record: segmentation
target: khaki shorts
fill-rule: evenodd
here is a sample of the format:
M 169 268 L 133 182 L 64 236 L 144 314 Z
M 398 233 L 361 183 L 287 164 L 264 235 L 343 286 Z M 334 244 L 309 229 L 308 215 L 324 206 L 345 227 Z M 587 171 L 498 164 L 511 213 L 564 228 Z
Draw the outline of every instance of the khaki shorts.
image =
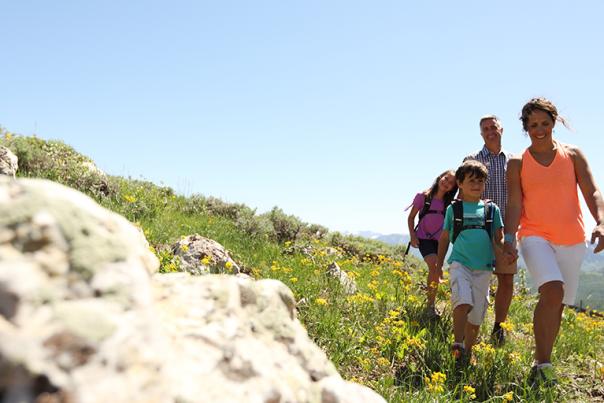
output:
M 483 321 L 488 307 L 489 299 L 489 286 L 492 273 L 488 271 L 471 270 L 458 262 L 454 261 L 449 267 L 449 279 L 451 290 L 451 300 L 453 309 L 462 304 L 466 304 L 472 307 L 467 317 L 468 321 L 474 325 L 480 325 Z
M 494 274 L 517 274 L 517 262 L 512 262 L 514 263 L 508 265 L 502 250 L 494 246 L 495 262 L 495 267 Z

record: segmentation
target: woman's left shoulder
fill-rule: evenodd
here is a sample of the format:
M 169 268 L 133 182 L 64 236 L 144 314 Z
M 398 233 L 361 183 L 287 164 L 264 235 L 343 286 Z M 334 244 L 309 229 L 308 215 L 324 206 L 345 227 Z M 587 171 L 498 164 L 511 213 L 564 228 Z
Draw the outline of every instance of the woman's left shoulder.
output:
M 583 154 L 579 147 L 575 145 L 562 143 L 558 143 L 558 146 L 560 146 L 564 152 L 564 153 L 568 154 L 571 158 L 576 159 L 577 157 L 582 158 L 583 158 Z

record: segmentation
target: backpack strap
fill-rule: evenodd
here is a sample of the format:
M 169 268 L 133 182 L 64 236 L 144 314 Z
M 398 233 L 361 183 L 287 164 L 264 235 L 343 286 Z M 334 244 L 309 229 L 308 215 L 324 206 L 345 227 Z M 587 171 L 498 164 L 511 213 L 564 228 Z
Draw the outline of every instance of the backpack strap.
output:
M 493 205 L 493 201 L 487 200 L 485 202 L 485 209 L 484 213 L 485 219 L 485 230 L 486 230 L 490 240 L 492 241 L 493 237 L 493 227 L 494 215 L 495 209 Z
M 457 237 L 461 232 L 464 228 L 463 223 L 463 202 L 460 200 L 454 200 L 451 204 L 453 211 L 453 233 L 451 239 L 451 243 L 454 243 Z
M 493 237 L 493 226 L 495 209 L 492 201 L 488 200 L 485 200 L 484 213 L 484 224 L 479 226 L 475 225 L 464 226 L 463 221 L 463 202 L 460 200 L 456 200 L 451 203 L 453 210 L 454 219 L 453 226 L 453 233 L 451 238 L 451 242 L 454 243 L 458 235 L 465 229 L 485 229 L 491 241 Z

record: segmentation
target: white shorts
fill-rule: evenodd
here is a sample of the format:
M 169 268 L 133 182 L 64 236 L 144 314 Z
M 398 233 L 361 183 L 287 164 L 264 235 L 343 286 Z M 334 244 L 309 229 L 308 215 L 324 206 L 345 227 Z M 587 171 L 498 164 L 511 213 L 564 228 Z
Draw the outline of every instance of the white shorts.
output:
M 483 322 L 487 309 L 489 301 L 489 288 L 492 271 L 471 270 L 458 262 L 452 262 L 449 268 L 449 279 L 451 290 L 451 298 L 453 310 L 460 305 L 467 304 L 471 306 L 471 310 L 468 314 L 468 321 L 474 325 L 479 325 Z
M 538 289 L 544 284 L 554 281 L 560 281 L 563 283 L 564 291 L 563 305 L 574 305 L 577 292 L 581 265 L 588 245 L 584 242 L 573 245 L 556 245 L 538 236 L 529 236 L 521 239 L 520 244 L 521 251 L 528 270 Z

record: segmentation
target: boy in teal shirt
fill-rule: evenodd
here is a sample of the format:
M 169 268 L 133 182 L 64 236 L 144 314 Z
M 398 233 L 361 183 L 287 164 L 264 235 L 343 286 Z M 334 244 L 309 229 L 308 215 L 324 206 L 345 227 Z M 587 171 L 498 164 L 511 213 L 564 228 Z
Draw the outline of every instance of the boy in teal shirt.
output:
M 478 161 L 470 160 L 463 163 L 456 171 L 456 180 L 462 195 L 456 208 L 453 204 L 447 208 L 444 221 L 444 227 L 438 245 L 437 268 L 441 270 L 451 240 L 454 248 L 448 260 L 453 314 L 453 323 L 454 341 L 452 349 L 457 362 L 470 358 L 472 347 L 475 343 L 480 325 L 484 319 L 488 305 L 489 286 L 494 264 L 494 247 L 503 248 L 503 225 L 500 210 L 494 203 L 481 200 L 488 174 L 487 168 Z M 460 212 L 463 207 L 463 218 L 454 214 L 455 208 Z

